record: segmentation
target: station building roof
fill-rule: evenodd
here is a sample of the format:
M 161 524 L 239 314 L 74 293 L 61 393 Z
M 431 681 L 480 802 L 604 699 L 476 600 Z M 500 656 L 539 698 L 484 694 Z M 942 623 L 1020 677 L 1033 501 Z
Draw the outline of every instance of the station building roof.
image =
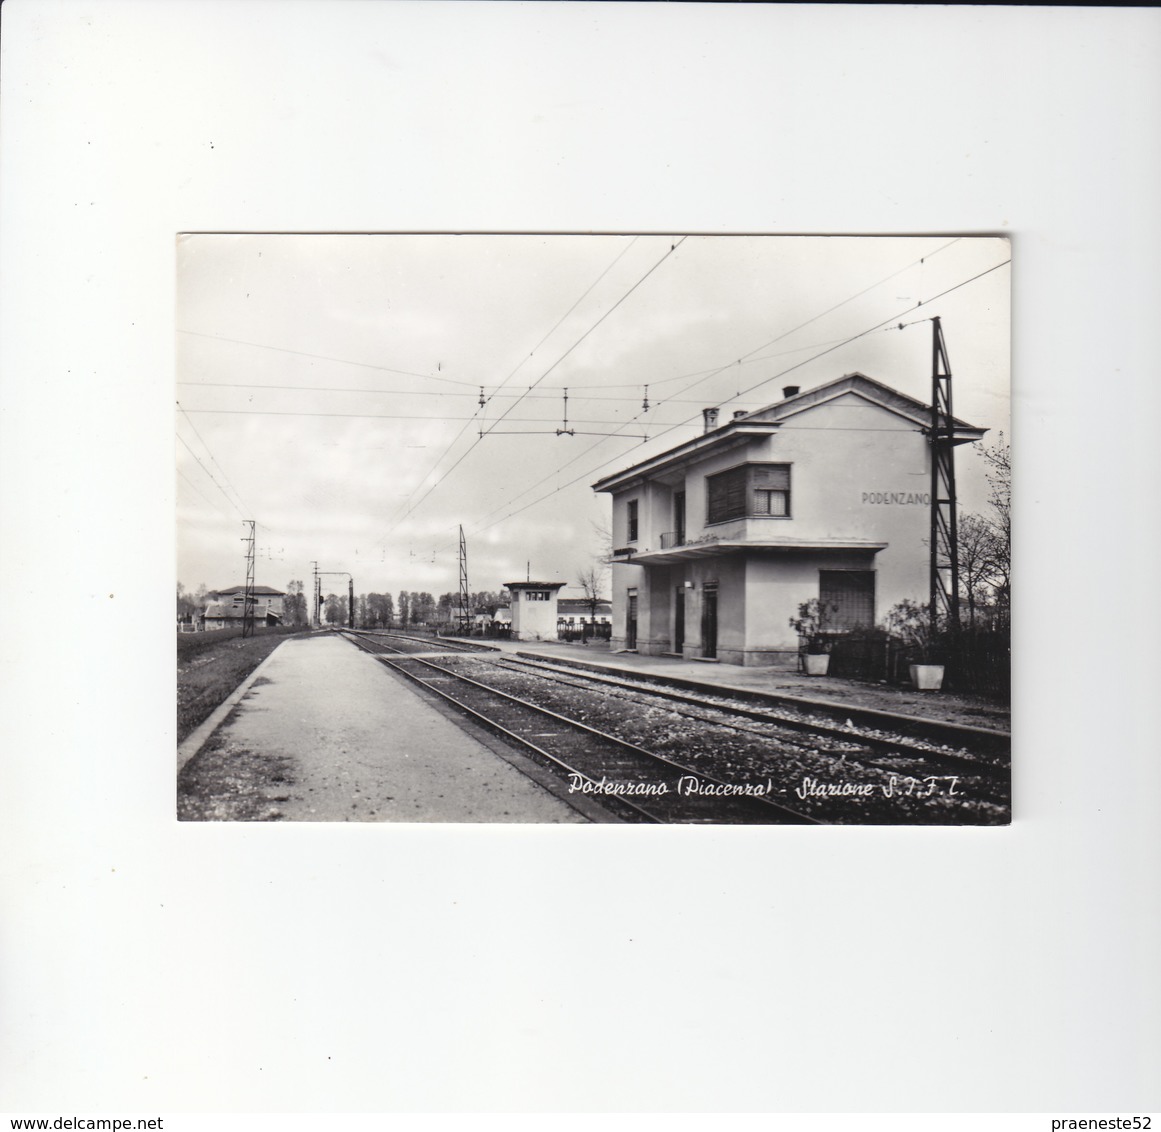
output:
M 614 492 L 630 486 L 636 481 L 663 476 L 678 469 L 695 458 L 744 445 L 754 438 L 772 435 L 797 415 L 851 393 L 897 415 L 925 432 L 931 430 L 931 406 L 856 371 L 809 390 L 796 393 L 761 409 L 739 415 L 691 440 L 603 478 L 592 485 L 594 492 Z M 965 443 L 981 439 L 986 431 L 952 416 L 955 443 Z
M 253 586 L 253 593 L 257 596 L 285 596 L 285 591 L 281 591 L 267 586 L 259 585 Z M 243 585 L 240 586 L 236 585 L 231 587 L 209 591 L 221 596 L 231 596 L 237 594 L 245 594 L 247 588 Z

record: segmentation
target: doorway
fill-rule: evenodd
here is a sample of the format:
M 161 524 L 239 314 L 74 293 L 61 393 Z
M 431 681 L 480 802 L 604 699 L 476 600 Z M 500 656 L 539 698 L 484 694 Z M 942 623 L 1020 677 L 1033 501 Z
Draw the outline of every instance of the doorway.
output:
M 716 658 L 717 654 L 718 634 L 718 589 L 717 584 L 704 586 L 703 593 L 702 626 L 703 648 L 703 656 L 707 658 Z
M 820 571 L 819 599 L 821 604 L 827 612 L 827 628 L 837 630 L 848 630 L 874 627 L 875 588 L 875 575 L 873 571 Z
M 685 640 L 685 589 L 682 585 L 676 589 L 673 629 L 673 653 L 682 654 Z
M 628 596 L 627 624 L 626 629 L 626 650 L 636 650 L 637 646 L 638 600 L 637 591 L 634 589 L 629 591 Z

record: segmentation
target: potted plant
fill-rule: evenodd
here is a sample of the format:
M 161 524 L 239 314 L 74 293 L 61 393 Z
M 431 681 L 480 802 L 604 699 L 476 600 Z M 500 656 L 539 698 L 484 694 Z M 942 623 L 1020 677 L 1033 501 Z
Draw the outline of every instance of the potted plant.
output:
M 919 691 L 940 691 L 944 679 L 945 667 L 942 645 L 943 633 L 938 625 L 933 626 L 929 608 L 906 598 L 892 608 L 886 620 L 886 630 L 894 637 L 902 641 L 906 651 L 912 685 Z
M 799 604 L 797 617 L 792 617 L 789 621 L 790 627 L 794 629 L 800 638 L 799 651 L 807 676 L 826 676 L 829 668 L 831 642 L 825 633 L 825 615 L 827 611 L 817 598 Z

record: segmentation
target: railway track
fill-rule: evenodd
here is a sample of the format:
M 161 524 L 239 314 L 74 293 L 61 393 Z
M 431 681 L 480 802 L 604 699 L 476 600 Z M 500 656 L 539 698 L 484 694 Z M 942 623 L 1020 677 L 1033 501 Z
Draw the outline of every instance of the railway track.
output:
M 500 697 L 561 720 L 587 730 L 590 755 L 582 767 L 575 746 L 564 753 L 537 749 L 537 758 L 578 774 L 583 782 L 616 781 L 658 781 L 658 775 L 669 775 L 670 793 L 675 789 L 674 773 L 721 785 L 766 781 L 766 794 L 800 818 L 828 821 L 908 821 L 989 824 L 1005 821 L 1009 804 L 1009 767 L 1003 756 L 951 750 L 923 741 L 795 714 L 793 709 L 756 707 L 722 694 L 700 693 L 503 653 L 471 656 L 461 649 L 442 650 L 439 666 L 430 655 L 422 678 L 410 662 L 401 667 L 405 651 L 418 648 L 418 643 L 362 634 L 356 643 L 440 693 L 455 685 L 458 698 L 443 696 L 486 718 Z M 652 820 L 738 822 L 751 819 L 731 816 L 722 808 L 722 796 L 709 794 L 713 816 L 679 817 L 671 810 Z M 632 777 L 631 767 L 602 742 L 633 747 L 635 760 L 649 756 L 665 761 Z M 853 793 L 866 790 L 857 803 L 824 795 L 836 779 Z M 506 727 L 502 721 L 495 726 L 520 742 L 529 727 Z M 931 793 L 950 795 L 931 800 Z
M 368 643 L 388 652 L 400 654 L 431 653 L 455 653 L 496 655 L 499 650 L 492 646 L 445 639 L 437 637 L 424 637 L 394 632 L 379 632 L 363 630 L 342 630 L 344 635 L 365 647 Z
M 382 640 L 347 634 L 382 663 L 539 757 L 567 777 L 570 791 L 596 798 L 641 820 L 669 824 L 709 823 L 726 824 L 824 824 L 818 819 L 771 798 L 774 783 L 730 783 L 594 727 L 488 685 L 422 656 L 385 654 L 400 650 Z
M 556 666 L 548 662 L 503 656 L 495 659 L 496 667 L 518 672 L 534 671 L 543 678 L 577 688 L 600 688 L 638 703 L 654 700 L 685 705 L 677 710 L 691 719 L 766 735 L 768 730 L 754 730 L 730 721 L 730 717 L 812 737 L 827 738 L 843 744 L 866 748 L 869 754 L 861 760 L 872 765 L 878 756 L 885 756 L 894 764 L 900 757 L 909 758 L 930 768 L 935 767 L 1006 780 L 1009 772 L 1007 761 L 949 751 L 902 737 L 868 733 L 866 729 L 855 727 L 838 727 L 827 722 L 781 711 L 748 707 L 731 700 L 728 694 L 710 696 L 681 691 L 672 691 L 615 676 Z

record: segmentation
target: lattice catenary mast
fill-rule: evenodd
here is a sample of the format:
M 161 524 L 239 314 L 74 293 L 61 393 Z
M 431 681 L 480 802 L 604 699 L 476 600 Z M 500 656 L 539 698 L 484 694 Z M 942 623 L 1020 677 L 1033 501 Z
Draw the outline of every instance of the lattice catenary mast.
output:
M 462 525 L 459 525 L 459 628 L 461 633 L 466 634 L 470 631 L 471 625 L 470 594 L 468 582 L 466 542 Z
M 255 530 L 256 522 L 252 520 L 243 520 L 244 524 L 250 528 L 247 535 L 243 540 L 247 543 L 246 558 L 246 575 L 243 616 L 242 637 L 251 637 L 254 633 L 254 617 L 256 600 L 255 593 Z
M 956 442 L 954 418 L 952 414 L 952 377 L 939 317 L 934 317 L 931 413 L 929 440 L 932 450 L 931 475 L 930 557 L 930 615 L 933 632 L 943 620 L 952 631 L 959 629 L 959 575 L 957 525 L 957 507 L 954 456 Z

